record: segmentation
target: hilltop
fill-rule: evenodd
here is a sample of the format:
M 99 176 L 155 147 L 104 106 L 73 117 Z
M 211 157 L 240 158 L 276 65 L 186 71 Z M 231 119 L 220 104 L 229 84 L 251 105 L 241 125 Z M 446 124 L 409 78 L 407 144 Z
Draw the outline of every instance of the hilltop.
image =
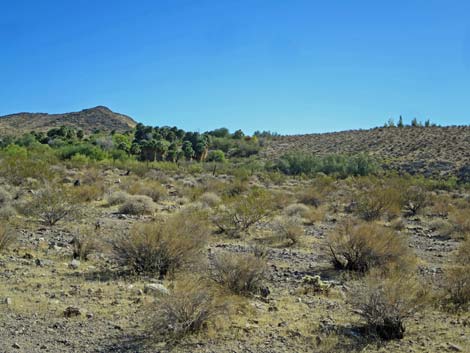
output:
M 35 131 L 47 131 L 52 128 L 63 126 L 70 126 L 83 130 L 88 133 L 98 130 L 109 132 L 113 130 L 123 132 L 135 127 L 136 123 L 131 117 L 111 111 L 108 107 L 101 106 L 82 110 L 78 112 L 74 112 L 58 114 L 38 113 L 18 113 L 4 116 L 0 116 L 0 134 L 5 135 L 19 135 L 26 132 Z
M 401 128 L 376 128 L 368 130 L 352 130 L 339 132 L 285 136 L 274 137 L 265 150 L 265 156 L 269 158 L 274 159 L 286 153 L 294 151 L 302 151 L 319 155 L 336 154 L 349 154 L 366 153 L 374 156 L 384 162 L 384 166 L 403 172 L 414 174 L 418 173 L 428 176 L 444 176 L 463 173 L 470 163 L 470 126 L 455 126 L 441 127 L 437 126 L 425 127 L 412 127 L 408 126 Z

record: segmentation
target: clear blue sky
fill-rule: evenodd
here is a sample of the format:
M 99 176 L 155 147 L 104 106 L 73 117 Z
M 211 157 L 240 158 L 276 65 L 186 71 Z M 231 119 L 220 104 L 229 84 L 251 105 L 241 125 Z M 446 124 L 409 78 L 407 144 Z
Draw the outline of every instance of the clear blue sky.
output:
M 241 128 L 249 133 L 257 129 L 289 133 L 321 132 L 382 125 L 388 118 L 403 115 L 406 121 L 429 118 L 438 124 L 470 124 L 470 1 L 432 0 L 367 1 L 265 0 L 78 0 L 0 0 L 0 115 L 23 111 L 59 113 L 103 105 L 150 125 L 176 125 L 185 129 L 203 131 L 223 126 L 233 129 Z

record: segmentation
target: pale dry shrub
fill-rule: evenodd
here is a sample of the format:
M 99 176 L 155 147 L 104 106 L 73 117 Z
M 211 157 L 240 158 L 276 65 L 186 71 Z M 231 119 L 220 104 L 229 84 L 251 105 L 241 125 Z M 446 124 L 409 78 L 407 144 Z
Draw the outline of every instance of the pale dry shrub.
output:
M 304 218 L 308 217 L 310 210 L 310 208 L 304 204 L 300 203 L 295 203 L 297 204 L 292 204 L 286 207 L 284 211 L 284 212 L 287 216 Z
M 470 304 L 470 237 L 461 243 L 454 258 L 454 265 L 447 270 L 444 286 L 445 295 L 444 298 L 444 302 L 447 308 L 459 310 L 468 308 Z
M 111 242 L 113 256 L 117 262 L 131 272 L 138 274 L 156 274 L 162 277 L 178 269 L 199 263 L 206 243 L 208 234 L 207 223 L 204 219 L 184 213 L 178 213 L 167 219 L 157 222 L 137 224 L 131 229 L 130 234 L 119 236 Z
M 73 251 L 72 258 L 87 261 L 90 255 L 99 251 L 102 250 L 102 242 L 98 236 L 95 231 L 88 227 L 85 227 L 75 231 L 75 234 L 72 240 Z
M 119 208 L 119 212 L 123 214 L 138 215 L 152 214 L 155 210 L 156 206 L 152 199 L 150 197 L 142 195 L 130 195 L 127 199 Z
M 454 225 L 452 224 L 448 221 L 444 219 L 435 219 L 429 223 L 429 227 L 430 229 L 438 234 L 438 236 L 446 238 L 450 238 L 454 232 Z
M 402 198 L 402 203 L 406 216 L 413 216 L 417 214 L 422 211 L 425 207 L 429 205 L 430 199 L 428 195 L 426 190 L 422 187 L 413 185 L 407 188 L 406 192 L 403 193 Z
M 79 186 L 75 187 L 71 190 L 71 197 L 78 202 L 87 202 L 99 200 L 103 197 L 105 190 L 105 185 L 101 182 L 96 182 L 91 184 L 83 184 Z
M 449 215 L 449 221 L 453 224 L 455 233 L 463 237 L 467 236 L 470 232 L 470 209 L 454 209 Z
M 220 232 L 225 233 L 232 237 L 239 237 L 243 234 L 248 232 L 250 228 L 269 216 L 272 212 L 272 207 L 273 207 L 271 195 L 266 191 L 262 189 L 253 189 L 246 195 L 241 195 L 229 201 L 228 205 L 223 205 L 218 208 L 217 212 L 212 219 L 214 223 L 218 228 Z
M 0 207 L 4 205 L 5 205 L 9 204 L 12 199 L 12 195 L 6 190 L 2 187 L 0 187 Z
M 367 221 L 375 220 L 381 218 L 386 212 L 391 216 L 399 214 L 401 201 L 401 192 L 394 188 L 375 185 L 358 194 L 357 199 L 357 205 L 356 212 L 361 218 Z
M 60 185 L 54 185 L 48 184 L 44 189 L 38 190 L 36 194 L 33 195 L 32 201 L 24 204 L 24 209 L 21 211 L 26 215 L 31 215 L 38 218 L 46 225 L 53 226 L 59 221 L 68 219 L 77 218 L 80 214 L 79 209 L 73 197 L 70 192 L 70 190 Z
M 264 283 L 267 273 L 267 265 L 266 260 L 262 257 L 258 257 L 252 254 L 221 253 L 214 257 L 212 276 L 214 280 L 236 294 L 247 295 L 260 293 L 264 287 Z
M 15 208 L 9 205 L 5 205 L 0 207 L 0 220 L 9 220 L 13 217 L 17 215 L 17 212 Z
M 205 284 L 199 281 L 191 280 L 179 281 L 173 290 L 172 288 L 171 294 L 160 297 L 151 307 L 150 313 L 152 334 L 158 339 L 164 338 L 176 341 L 181 339 L 187 335 L 196 333 L 206 329 L 213 319 L 214 319 L 224 311 L 224 305 L 218 302 L 213 290 Z
M 159 201 L 168 195 L 168 190 L 157 181 L 153 180 L 143 180 L 134 183 L 128 186 L 127 191 L 130 195 L 142 195 L 150 197 L 155 203 Z
M 15 242 L 17 238 L 16 233 L 9 228 L 9 227 L 2 224 L 0 224 L 0 252 L 4 251 L 5 250 L 9 247 Z
M 380 274 L 373 273 L 368 276 L 362 286 L 355 288 L 350 296 L 349 300 L 356 312 L 360 315 L 367 325 L 368 333 L 379 337 L 384 340 L 397 339 L 403 339 L 406 330 L 405 321 L 409 318 L 427 303 L 427 292 L 417 278 L 411 274 L 405 274 L 401 272 L 394 272 L 385 277 Z
M 322 203 L 323 196 L 317 189 L 310 187 L 303 191 L 298 193 L 298 194 L 297 198 L 299 203 L 302 203 L 306 205 L 312 206 L 316 208 L 320 206 Z
M 293 217 L 278 216 L 273 220 L 272 225 L 276 240 L 283 242 L 285 245 L 290 246 L 294 245 L 298 243 L 300 238 L 304 233 L 301 220 L 299 218 Z
M 110 194 L 106 198 L 108 205 L 113 206 L 122 204 L 127 201 L 130 196 L 129 194 L 123 191 L 115 191 Z
M 392 230 L 373 223 L 360 223 L 356 224 L 348 220 L 328 236 L 328 242 L 332 264 L 338 269 L 353 271 L 364 273 L 373 268 L 379 268 L 385 271 L 391 268 L 398 268 L 403 271 L 406 271 L 414 268 L 415 258 L 403 237 Z
M 204 206 L 209 207 L 215 207 L 221 203 L 222 201 L 220 197 L 216 194 L 212 192 L 206 192 L 200 196 L 199 199 L 199 200 Z

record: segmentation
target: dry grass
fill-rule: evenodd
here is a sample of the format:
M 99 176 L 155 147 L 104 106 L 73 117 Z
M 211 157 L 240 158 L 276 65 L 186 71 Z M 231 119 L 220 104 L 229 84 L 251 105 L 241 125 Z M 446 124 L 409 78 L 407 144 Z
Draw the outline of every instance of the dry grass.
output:
M 0 225 L 0 252 L 5 250 L 13 244 L 16 240 L 16 233 L 15 233 L 8 228 L 8 227 L 4 225 Z
M 278 216 L 273 221 L 273 229 L 275 237 L 275 240 L 279 241 L 285 246 L 292 246 L 298 243 L 301 237 L 304 233 L 301 220 L 295 217 L 288 217 Z
M 74 237 L 72 241 L 73 249 L 73 258 L 76 259 L 84 260 L 84 261 L 88 260 L 90 255 L 94 253 L 102 250 L 102 242 L 98 237 L 95 231 L 90 228 L 83 228 L 76 231 L 76 235 Z

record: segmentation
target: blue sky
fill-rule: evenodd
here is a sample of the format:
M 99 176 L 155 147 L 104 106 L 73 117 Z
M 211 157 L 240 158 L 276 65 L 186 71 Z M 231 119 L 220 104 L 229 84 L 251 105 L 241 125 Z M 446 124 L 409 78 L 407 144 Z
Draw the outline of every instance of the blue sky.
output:
M 203 131 L 223 126 L 247 131 L 268 130 L 284 133 L 308 133 L 380 126 L 390 117 L 429 119 L 440 124 L 470 124 L 470 1 L 434 0 L 367 1 L 265 0 L 72 0 L 50 1 L 0 0 L 0 115 L 23 111 L 59 113 L 103 105 L 150 125 L 176 125 L 185 129 Z

